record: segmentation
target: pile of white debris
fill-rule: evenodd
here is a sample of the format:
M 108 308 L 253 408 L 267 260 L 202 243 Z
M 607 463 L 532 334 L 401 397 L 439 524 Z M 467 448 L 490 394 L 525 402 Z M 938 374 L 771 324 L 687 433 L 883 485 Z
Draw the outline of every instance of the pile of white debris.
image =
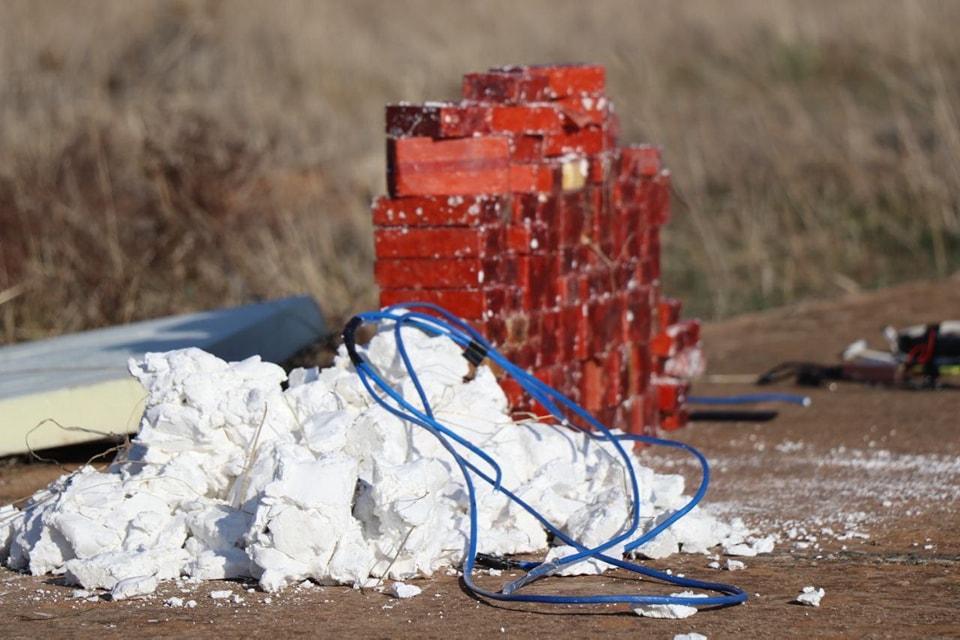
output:
M 309 579 L 325 584 L 369 585 L 381 578 L 404 580 L 461 564 L 468 532 L 469 504 L 461 471 L 433 435 L 390 414 L 369 395 L 344 352 L 329 369 L 295 369 L 288 378 L 281 367 L 252 358 L 230 364 L 197 349 L 148 354 L 129 368 L 147 391 L 146 409 L 133 445 L 104 473 L 88 467 L 64 476 L 36 494 L 20 509 L 9 506 L 0 510 L 0 556 L 10 568 L 41 574 L 63 574 L 68 583 L 128 593 L 150 593 L 159 582 L 186 575 L 201 579 L 254 578 L 269 592 Z M 502 466 L 504 484 L 574 538 L 591 547 L 613 537 L 627 522 L 630 504 L 622 461 L 611 448 L 574 431 L 536 422 L 514 422 L 508 413 L 505 397 L 492 373 L 482 366 L 468 379 L 468 363 L 452 341 L 404 328 L 403 340 L 438 420 L 485 451 Z M 479 552 L 499 555 L 545 551 L 549 538 L 535 518 L 484 483 L 478 482 Z M 770 549 L 771 538 L 753 538 L 739 520 L 727 525 L 697 508 L 639 551 L 649 557 L 663 557 L 678 551 L 704 553 L 719 545 L 749 554 Z M 661 475 L 634 462 L 642 494 L 641 515 L 648 528 L 686 502 L 681 475 Z M 361 352 L 408 401 L 420 402 L 399 356 L 393 331 L 381 330 Z

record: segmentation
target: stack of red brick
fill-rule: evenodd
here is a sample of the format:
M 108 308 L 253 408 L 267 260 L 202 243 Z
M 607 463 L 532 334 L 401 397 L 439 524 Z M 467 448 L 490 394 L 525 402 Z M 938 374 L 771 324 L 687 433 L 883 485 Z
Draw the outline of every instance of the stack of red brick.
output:
M 401 302 L 432 302 L 469 321 L 516 363 L 580 403 L 605 424 L 636 433 L 654 433 L 657 426 L 676 428 L 685 424 L 687 379 L 699 366 L 699 324 L 679 321 L 680 302 L 661 297 L 659 228 L 669 220 L 669 172 L 662 167 L 659 148 L 648 145 L 618 147 L 619 122 L 605 91 L 605 73 L 601 65 L 505 67 L 464 76 L 462 101 L 387 106 L 388 195 L 373 202 L 376 256 L 375 274 L 383 306 Z M 536 411 L 513 380 L 501 381 L 515 411 Z

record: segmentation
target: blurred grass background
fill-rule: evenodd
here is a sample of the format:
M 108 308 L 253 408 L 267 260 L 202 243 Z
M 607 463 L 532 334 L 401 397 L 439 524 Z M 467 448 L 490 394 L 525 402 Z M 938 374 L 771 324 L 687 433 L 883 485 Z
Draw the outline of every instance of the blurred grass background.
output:
M 503 64 L 585 61 L 607 65 L 608 88 L 623 122 L 623 141 L 663 144 L 676 189 L 663 255 L 665 291 L 684 300 L 686 313 L 709 318 L 920 279 L 947 277 L 960 265 L 960 4 L 949 0 L 776 1 L 532 0 L 445 1 L 171 0 L 3 0 L 0 10 L 0 337 L 6 343 L 152 317 L 302 293 L 315 295 L 334 328 L 352 312 L 375 306 L 369 200 L 384 190 L 383 105 L 457 98 L 461 74 Z

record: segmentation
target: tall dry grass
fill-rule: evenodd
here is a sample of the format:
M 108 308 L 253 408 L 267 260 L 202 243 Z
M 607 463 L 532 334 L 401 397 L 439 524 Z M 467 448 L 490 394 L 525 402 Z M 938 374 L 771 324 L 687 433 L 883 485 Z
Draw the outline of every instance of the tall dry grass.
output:
M 627 0 L 359 1 L 89 0 L 8 0 L 0 4 L 0 330 L 5 343 L 166 314 L 306 292 L 316 297 L 332 322 L 375 303 L 368 199 L 384 190 L 382 116 L 384 103 L 454 98 L 462 73 L 501 64 L 581 60 L 604 63 L 627 141 L 661 143 L 675 179 L 674 217 L 664 238 L 665 289 L 685 299 L 687 310 L 710 317 L 913 279 L 946 276 L 960 267 L 960 42 L 952 32 L 960 20 L 960 4 L 944 0 L 666 2 Z

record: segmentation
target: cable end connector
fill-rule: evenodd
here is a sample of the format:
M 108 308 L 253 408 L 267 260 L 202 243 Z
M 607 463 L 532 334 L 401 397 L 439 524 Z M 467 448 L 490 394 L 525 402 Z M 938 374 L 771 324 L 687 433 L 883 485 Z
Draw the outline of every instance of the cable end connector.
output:
M 356 350 L 356 331 L 364 322 L 361 316 L 354 316 L 345 326 L 342 335 L 343 341 L 351 361 L 356 368 L 364 363 L 363 359 Z
M 528 572 L 516 580 L 504 584 L 502 588 L 502 594 L 508 595 L 527 584 L 536 580 L 550 576 L 560 569 L 563 565 L 559 558 L 550 562 L 541 564 Z
M 487 347 L 475 340 L 472 340 L 467 346 L 463 353 L 463 357 L 475 367 L 480 365 L 483 360 L 487 357 L 488 351 Z

